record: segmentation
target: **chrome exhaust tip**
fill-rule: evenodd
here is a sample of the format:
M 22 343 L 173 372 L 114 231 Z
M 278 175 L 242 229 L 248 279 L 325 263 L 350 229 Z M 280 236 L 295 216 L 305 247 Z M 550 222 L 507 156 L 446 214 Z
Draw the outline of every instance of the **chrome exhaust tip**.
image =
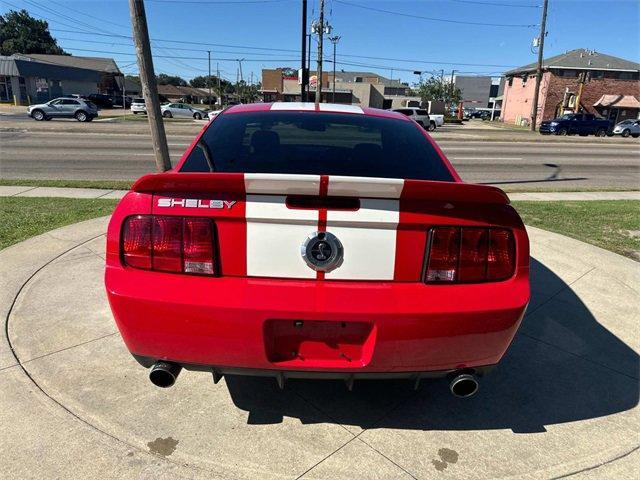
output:
M 162 388 L 168 388 L 174 385 L 179 374 L 182 369 L 180 365 L 174 363 L 162 361 L 157 361 L 152 367 L 149 374 L 150 381 L 156 386 Z
M 457 375 L 451 380 L 449 388 L 453 395 L 459 398 L 467 398 L 471 397 L 477 393 L 479 387 L 479 383 L 474 375 L 465 373 Z

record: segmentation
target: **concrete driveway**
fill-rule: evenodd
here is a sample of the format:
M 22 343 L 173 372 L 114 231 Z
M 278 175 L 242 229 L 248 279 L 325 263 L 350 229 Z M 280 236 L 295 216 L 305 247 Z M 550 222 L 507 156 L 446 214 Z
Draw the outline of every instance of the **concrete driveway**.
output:
M 148 383 L 146 371 L 128 355 L 112 320 L 102 285 L 105 218 L 67 226 L 0 251 L 0 309 L 6 324 L 0 343 L 0 478 L 254 478 L 317 479 L 439 478 L 471 479 L 498 478 L 638 478 L 640 434 L 638 360 L 640 341 L 638 333 L 640 264 L 566 237 L 531 228 L 533 298 L 524 323 L 503 363 L 482 381 L 479 394 L 468 401 L 451 397 L 443 380 L 424 384 L 416 393 L 409 382 L 358 382 L 350 393 L 341 382 L 290 381 L 281 392 L 272 379 L 228 377 L 215 386 L 206 373 L 184 372 L 173 389 L 161 390 Z

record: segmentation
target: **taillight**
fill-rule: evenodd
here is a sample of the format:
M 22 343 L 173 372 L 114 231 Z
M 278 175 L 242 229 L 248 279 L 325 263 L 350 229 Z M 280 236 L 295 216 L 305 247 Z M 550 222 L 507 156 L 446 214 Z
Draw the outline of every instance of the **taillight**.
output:
M 436 227 L 431 229 L 426 271 L 424 280 L 429 283 L 456 283 L 498 281 L 508 279 L 513 275 L 515 268 L 515 241 L 511 230 L 494 228 L 460 227 Z
M 123 224 L 122 235 L 122 241 L 123 261 L 125 265 L 138 268 L 169 272 L 213 275 L 216 269 L 214 244 L 215 240 L 214 224 L 210 219 L 204 218 L 169 216 L 140 215 L 127 218 Z
M 126 264 L 133 267 L 151 269 L 151 229 L 152 221 L 150 216 L 141 216 L 129 217 L 124 223 L 122 236 L 123 238 L 122 247 L 124 260 Z

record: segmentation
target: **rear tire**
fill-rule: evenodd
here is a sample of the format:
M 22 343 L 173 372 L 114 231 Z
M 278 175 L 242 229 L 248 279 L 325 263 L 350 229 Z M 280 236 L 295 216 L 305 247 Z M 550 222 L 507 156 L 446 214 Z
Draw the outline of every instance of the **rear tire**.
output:
M 194 119 L 197 120 L 202 120 L 202 115 L 199 113 L 195 113 L 194 115 Z
M 606 130 L 603 128 L 601 128 L 597 130 L 595 134 L 596 137 L 605 137 L 607 134 Z
M 172 118 L 172 113 L 170 111 L 166 111 L 161 115 L 165 118 Z
M 436 129 L 436 125 L 434 121 L 430 121 L 428 129 L 428 131 L 435 131 Z
M 625 131 L 624 129 L 621 135 L 622 137 L 626 138 L 630 136 L 630 131 L 629 129 L 625 129 Z
M 76 120 L 80 122 L 87 122 L 89 117 L 86 112 L 82 111 L 77 111 L 79 112 L 76 112 L 74 116 L 75 116 Z
M 630 135 L 633 137 L 631 138 L 636 138 L 640 137 L 640 134 L 637 133 L 635 134 Z
M 32 117 L 37 121 L 42 121 L 47 119 L 47 118 L 43 111 L 39 110 L 34 110 L 36 111 L 32 112 Z

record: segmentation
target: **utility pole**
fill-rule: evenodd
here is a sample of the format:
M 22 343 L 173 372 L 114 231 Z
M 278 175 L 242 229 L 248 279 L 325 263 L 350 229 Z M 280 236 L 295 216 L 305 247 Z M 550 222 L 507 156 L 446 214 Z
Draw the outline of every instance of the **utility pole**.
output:
M 307 0 L 302 0 L 302 8 L 301 51 L 301 101 L 306 103 L 307 97 L 306 86 L 308 82 L 308 72 L 306 69 L 306 51 L 307 47 L 306 43 L 307 37 L 306 29 L 307 25 Z
M 208 91 L 209 109 L 210 111 L 212 107 L 212 103 L 211 99 L 212 97 L 211 84 L 211 52 L 212 51 L 208 50 L 208 75 L 207 79 Z
M 243 81 L 242 62 L 246 59 L 242 58 L 237 60 L 239 65 L 239 70 L 240 82 L 242 82 L 238 84 L 238 91 L 240 103 L 242 103 L 242 96 L 240 92 L 240 86 Z
M 332 99 L 332 103 L 335 103 L 336 80 L 336 50 L 337 44 L 341 37 L 336 35 L 337 36 L 329 37 L 329 39 L 333 45 L 333 78 Z
M 133 30 L 133 35 L 135 46 L 142 90 L 145 101 L 150 128 L 157 169 L 161 172 L 171 169 L 171 164 L 165 131 L 161 113 L 158 93 L 152 58 L 144 4 L 143 0 L 129 0 L 130 12 Z
M 324 0 L 320 0 L 320 13 L 318 33 L 319 39 L 318 47 L 317 70 L 316 77 L 317 75 L 316 88 L 315 104 L 317 108 L 321 102 L 322 84 L 322 73 L 323 51 L 323 39 L 325 26 L 324 23 Z
M 578 90 L 575 101 L 575 108 L 574 113 L 579 113 L 582 94 L 584 85 L 586 80 L 587 75 L 585 70 L 578 75 L 579 85 Z
M 310 75 L 311 59 L 311 51 L 312 35 L 310 32 L 307 36 L 308 43 L 307 60 L 307 70 L 306 93 L 306 100 L 309 101 L 310 88 L 309 79 Z
M 219 63 L 217 61 L 216 63 L 217 82 L 218 90 L 218 103 L 221 107 L 222 105 L 222 97 L 221 84 L 219 67 Z
M 455 71 L 453 68 L 451 72 L 450 83 L 450 98 L 453 99 L 453 94 L 455 90 L 454 87 L 454 75 Z
M 537 116 L 538 110 L 539 92 L 542 75 L 542 68 L 544 44 L 546 33 L 546 22 L 547 16 L 548 0 L 544 0 L 543 6 L 539 44 L 537 67 L 535 87 L 532 109 L 530 129 L 535 132 L 536 128 Z

